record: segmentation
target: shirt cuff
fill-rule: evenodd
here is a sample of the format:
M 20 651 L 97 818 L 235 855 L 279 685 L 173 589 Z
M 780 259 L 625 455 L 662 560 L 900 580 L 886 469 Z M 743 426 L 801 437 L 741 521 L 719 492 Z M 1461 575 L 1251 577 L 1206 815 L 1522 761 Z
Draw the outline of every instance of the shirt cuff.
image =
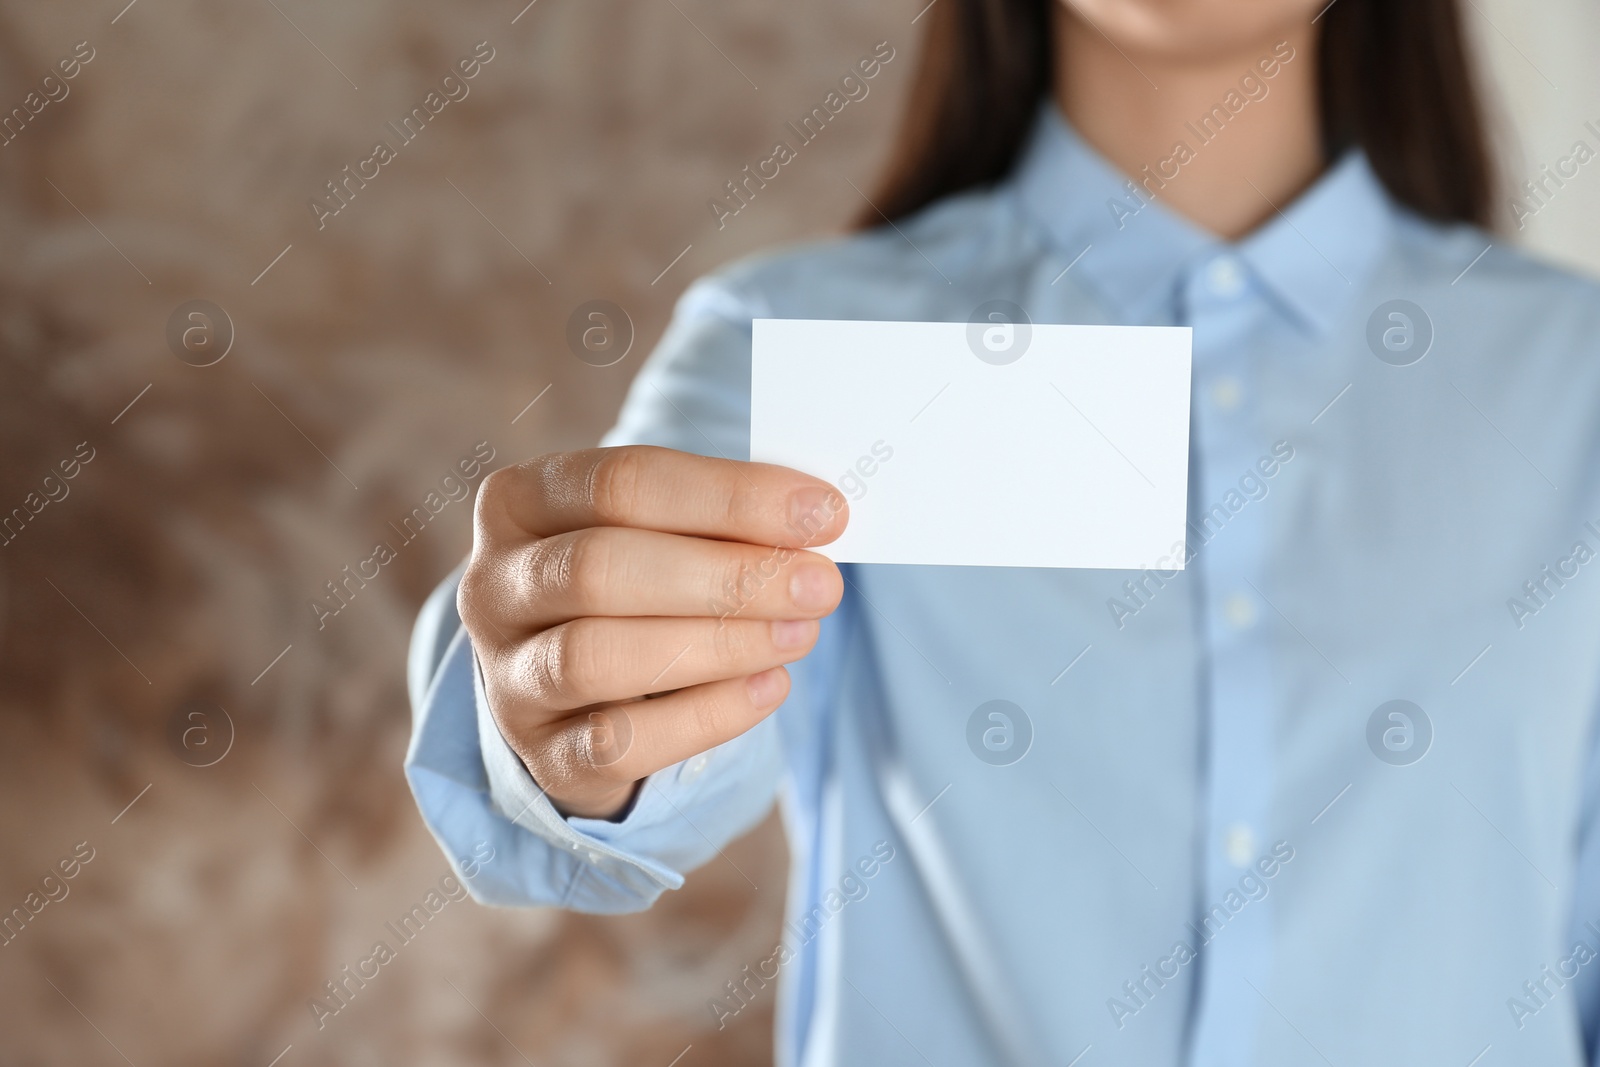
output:
M 736 818 L 743 804 L 733 803 L 726 786 L 743 780 L 753 752 L 772 742 L 766 722 L 741 737 L 646 777 L 629 812 L 620 820 L 562 816 L 501 733 L 491 712 L 479 665 L 473 656 L 473 682 L 480 745 L 493 807 L 503 818 L 548 842 L 572 861 L 573 875 L 561 905 L 587 911 L 631 910 L 646 907 L 664 890 L 680 888 L 685 871 L 703 862 L 707 841 L 747 828 L 750 820 Z M 700 808 L 698 820 L 687 814 Z
M 502 736 L 492 716 L 468 633 L 445 611 L 440 614 L 448 640 L 420 627 L 411 648 L 414 659 L 436 659 L 430 672 L 420 664 L 414 674 L 425 691 L 413 694 L 416 717 L 404 769 L 425 822 L 448 856 L 456 858 L 474 898 L 484 903 L 510 906 L 551 905 L 595 913 L 621 913 L 646 909 L 665 890 L 682 886 L 684 874 L 716 855 L 719 847 L 756 823 L 769 807 L 782 764 L 778 736 L 771 718 L 726 744 L 649 776 L 633 807 L 621 821 L 561 817 Z M 442 602 L 453 589 L 448 582 L 435 594 Z

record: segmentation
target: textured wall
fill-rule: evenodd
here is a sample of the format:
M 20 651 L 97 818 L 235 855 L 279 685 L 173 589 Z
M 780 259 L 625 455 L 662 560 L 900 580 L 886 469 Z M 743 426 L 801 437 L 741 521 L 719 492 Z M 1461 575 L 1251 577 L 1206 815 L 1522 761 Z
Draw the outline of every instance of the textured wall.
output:
M 425 593 L 467 549 L 469 505 L 437 496 L 438 515 L 409 543 L 393 529 L 482 441 L 503 461 L 594 441 L 664 323 L 673 297 L 694 276 L 746 251 L 835 227 L 856 211 L 904 98 L 922 0 L 877 5 L 546 0 L 447 4 L 99 0 L 87 5 L 0 4 L 0 109 L 25 108 L 0 150 L 0 508 L 38 509 L 0 548 L 0 912 L 24 904 L 61 861 L 76 873 L 0 951 L 0 1060 L 9 1063 L 269 1064 L 378 1063 L 670 1064 L 766 1063 L 771 1017 L 758 1011 L 718 1034 L 704 1002 L 772 942 L 782 901 L 783 845 L 773 820 L 646 914 L 606 920 L 450 904 L 320 1031 L 306 1002 L 446 872 L 398 773 L 408 725 L 401 664 L 411 618 Z M 1511 115 L 1527 115 L 1516 172 L 1562 148 L 1594 106 L 1592 13 L 1570 0 L 1530 15 L 1501 0 L 1474 24 L 1510 87 Z M 870 92 L 720 230 L 706 203 L 881 39 L 898 51 Z M 574 359 L 564 335 L 573 308 L 599 297 L 624 306 L 638 333 L 629 357 L 604 369 Z M 1571 259 L 1593 259 L 1600 178 L 1587 175 L 1529 231 Z M 210 367 L 202 333 L 174 353 L 168 319 L 191 298 L 219 305 L 232 322 L 232 348 Z M 482 42 L 494 55 L 409 143 L 387 131 Z M 383 540 L 395 557 L 320 628 L 312 602 Z M 335 215 L 308 205 L 342 169 L 369 159 L 380 136 L 395 152 Z
M 783 893 L 784 848 L 775 820 L 649 914 L 606 920 L 451 904 L 320 1032 L 306 1001 L 446 873 L 399 774 L 409 719 L 403 684 L 404 643 L 421 597 L 467 550 L 470 504 L 449 501 L 410 544 L 392 530 L 482 440 L 504 461 L 595 441 L 686 282 L 734 255 L 839 225 L 856 207 L 847 179 L 869 182 L 908 75 L 911 8 L 822 5 L 590 2 L 348 3 L 113 3 L 0 6 L 0 106 L 40 106 L 0 150 L 0 509 L 52 499 L 0 549 L 0 909 L 16 907 L 82 841 L 94 856 L 0 953 L 0 1062 L 121 1063 L 110 1042 L 136 1064 L 266 1063 L 292 1043 L 281 1065 L 426 1062 L 577 1064 L 666 1064 L 692 1043 L 682 1065 L 768 1062 L 771 1016 L 754 1011 L 718 1035 L 705 1001 L 774 939 Z M 706 202 L 856 59 L 887 37 L 905 57 L 720 232 Z M 574 358 L 564 339 L 569 312 L 596 297 L 628 310 L 639 339 L 621 364 L 597 369 Z M 167 318 L 193 297 L 225 309 L 236 337 L 220 363 L 193 367 L 168 348 Z M 494 53 L 410 143 L 383 127 L 409 113 L 481 41 Z M 395 154 L 323 227 L 307 202 L 383 137 Z M 319 630 L 311 601 L 382 539 L 396 556 Z M 91 57 L 66 81 L 57 66 L 83 40 Z M 221 707 L 236 729 L 232 751 L 209 767 L 227 731 Z M 81 441 L 93 458 L 59 477 Z

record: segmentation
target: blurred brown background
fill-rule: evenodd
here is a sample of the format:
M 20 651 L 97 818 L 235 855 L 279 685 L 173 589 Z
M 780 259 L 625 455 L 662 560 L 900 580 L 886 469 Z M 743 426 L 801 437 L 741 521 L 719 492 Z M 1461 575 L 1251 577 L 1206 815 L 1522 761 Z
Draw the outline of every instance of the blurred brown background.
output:
M 839 227 L 871 182 L 910 79 L 921 0 L 880 4 L 607 0 L 439 4 L 262 0 L 224 6 L 170 0 L 0 7 L 0 108 L 10 115 L 83 40 L 94 57 L 0 148 L 0 512 L 29 511 L 0 541 L 0 914 L 21 906 L 80 841 L 94 856 L 0 951 L 0 1063 L 329 1064 L 339 1063 L 754 1064 L 770 1062 L 770 1014 L 751 1012 L 717 1033 L 705 1003 L 745 963 L 771 948 L 781 911 L 785 855 L 775 819 L 644 915 L 603 919 L 452 904 L 319 1031 L 307 1003 L 448 870 L 417 816 L 400 770 L 409 724 L 402 660 L 415 608 L 467 549 L 470 504 L 452 501 L 320 630 L 311 602 L 393 530 L 481 440 L 504 462 L 597 439 L 682 288 L 699 273 L 762 246 Z M 1512 145 L 1513 173 L 1563 151 L 1600 95 L 1564 24 L 1595 17 L 1577 0 L 1529 17 L 1502 0 L 1478 29 L 1524 137 Z M 706 203 L 883 39 L 898 56 L 819 139 L 720 231 Z M 308 203 L 348 164 L 353 167 L 481 41 L 494 51 L 477 76 L 321 229 Z M 574 307 L 602 297 L 630 313 L 638 338 L 621 364 L 592 368 L 569 352 L 564 332 Z M 221 306 L 235 334 L 225 359 L 199 368 L 168 346 L 168 317 L 191 298 Z M 1593 257 L 1600 179 L 1591 178 L 1532 228 L 1567 259 Z M 44 481 L 85 441 L 94 456 L 70 481 Z

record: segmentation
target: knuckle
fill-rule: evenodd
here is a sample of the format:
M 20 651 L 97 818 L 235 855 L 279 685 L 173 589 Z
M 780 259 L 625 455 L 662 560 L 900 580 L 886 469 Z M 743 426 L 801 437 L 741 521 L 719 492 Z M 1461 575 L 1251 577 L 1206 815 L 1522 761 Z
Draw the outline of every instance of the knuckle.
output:
M 567 568 L 563 537 L 541 539 L 530 543 L 522 551 L 516 568 L 520 573 L 522 581 L 531 597 L 547 597 L 563 589 L 563 576 Z
M 556 598 L 564 601 L 575 598 L 575 585 L 581 578 L 580 572 L 584 562 L 584 551 L 579 543 L 580 535 L 560 535 L 539 540 L 528 547 L 521 567 L 529 595 L 538 598 Z
M 475 644 L 484 644 L 493 633 L 484 622 L 494 608 L 495 598 L 495 584 L 490 579 L 487 565 L 477 552 L 463 572 L 456 591 L 456 607 L 458 615 Z
M 749 657 L 752 645 L 750 627 L 746 624 L 725 621 L 714 627 L 711 640 L 712 652 L 717 664 L 727 667 L 742 663 Z
M 584 619 L 568 623 L 551 632 L 551 649 L 552 681 L 560 697 L 579 705 L 592 702 L 599 686 L 607 676 L 610 669 L 607 643 L 601 630 L 604 621 Z
M 511 652 L 494 652 L 479 656 L 489 711 L 497 726 L 512 748 L 521 755 L 530 749 L 532 727 L 528 719 L 528 690 L 522 679 L 520 657 Z
M 726 523 L 732 528 L 738 529 L 746 527 L 763 516 L 768 511 L 768 504 L 763 494 L 741 477 L 735 475 L 730 477 L 725 486 L 724 515 Z
M 473 568 L 470 564 L 463 573 L 456 590 L 456 608 L 458 616 L 467 630 L 475 636 L 476 609 L 480 600 L 479 583 Z
M 557 794 L 582 783 L 581 764 L 574 760 L 570 747 L 564 743 L 564 739 L 560 733 L 527 746 L 526 752 L 518 752 L 536 783 L 548 793 Z
M 638 513 L 647 479 L 647 458 L 643 451 L 629 446 L 605 451 L 591 469 L 587 489 L 590 508 L 601 525 L 623 525 L 632 516 Z
M 567 658 L 569 643 L 567 627 L 558 627 L 535 636 L 528 644 L 521 671 L 520 685 L 536 703 L 548 706 L 570 701 L 572 681 Z
M 730 548 L 722 553 L 711 579 L 714 586 L 714 599 L 728 606 L 730 614 L 738 614 L 751 606 L 758 598 L 770 579 L 776 575 L 776 570 L 751 561 L 741 550 Z
M 604 527 L 599 530 L 581 530 L 542 539 L 528 545 L 520 567 L 520 586 L 525 597 L 535 601 L 546 601 L 581 614 L 594 609 L 594 614 L 601 614 L 616 570 L 622 564 L 618 542 Z
M 559 580 L 568 597 L 579 604 L 600 604 L 610 586 L 613 573 L 618 564 L 618 548 L 614 539 L 603 529 L 591 529 L 568 536 L 559 550 Z
M 474 509 L 475 516 L 481 523 L 487 515 L 493 514 L 502 509 L 506 498 L 511 490 L 511 485 L 517 478 L 515 467 L 510 466 L 499 468 L 489 473 L 480 483 Z
M 579 715 L 564 721 L 531 747 L 524 760 L 536 781 L 549 792 L 555 793 L 573 789 L 623 783 L 632 779 L 612 756 L 604 740 L 596 737 L 598 731 L 591 715 Z
M 495 523 L 520 510 L 512 504 L 518 498 L 530 499 L 544 505 L 562 499 L 562 481 L 570 481 L 570 476 L 563 474 L 571 465 L 571 453 L 547 453 L 521 462 L 501 467 L 489 473 L 479 484 L 474 505 L 475 530 L 495 529 Z
M 589 761 L 585 769 L 591 780 L 601 785 L 612 787 L 632 783 L 638 777 L 626 761 L 606 755 L 601 755 L 598 749 L 589 747 Z
M 738 552 L 730 550 L 725 550 L 718 555 L 709 575 L 715 596 L 734 605 L 741 604 L 745 598 L 742 594 L 744 587 L 748 585 L 749 572 Z

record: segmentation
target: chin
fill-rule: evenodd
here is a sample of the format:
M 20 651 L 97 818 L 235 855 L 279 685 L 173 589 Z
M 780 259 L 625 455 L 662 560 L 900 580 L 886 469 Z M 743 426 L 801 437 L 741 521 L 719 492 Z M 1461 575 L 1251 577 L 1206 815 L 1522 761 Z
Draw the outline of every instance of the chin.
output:
M 1061 6 L 1068 14 L 1084 20 L 1122 51 L 1204 61 L 1254 47 L 1264 40 L 1302 32 L 1325 5 L 1327 0 L 1060 0 Z

